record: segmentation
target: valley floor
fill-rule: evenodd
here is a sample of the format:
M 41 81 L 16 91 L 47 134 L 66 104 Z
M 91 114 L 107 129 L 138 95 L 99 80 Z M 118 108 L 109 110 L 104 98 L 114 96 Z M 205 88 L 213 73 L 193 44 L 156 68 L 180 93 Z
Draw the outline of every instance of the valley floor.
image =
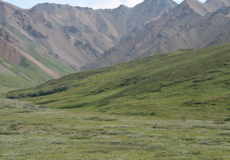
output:
M 230 159 L 230 123 L 219 121 L 204 121 L 183 119 L 165 120 L 148 116 L 133 116 L 111 115 L 99 113 L 87 113 L 82 111 L 72 110 L 59 110 L 49 109 L 44 106 L 36 106 L 26 102 L 8 100 L 4 99 L 0 99 L 0 159 L 5 160 L 15 159 L 20 160 L 34 159 L 39 160 L 49 159 L 62 160 L 76 160 L 80 159 L 89 160 L 144 160 L 155 159 L 159 160 L 166 159 L 180 159 L 225 160 Z

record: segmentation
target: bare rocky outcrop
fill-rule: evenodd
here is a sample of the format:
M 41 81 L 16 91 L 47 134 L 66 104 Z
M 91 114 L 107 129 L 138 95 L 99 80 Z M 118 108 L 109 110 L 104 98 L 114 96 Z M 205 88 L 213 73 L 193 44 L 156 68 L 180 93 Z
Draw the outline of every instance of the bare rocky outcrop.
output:
M 12 43 L 17 40 L 13 39 L 10 35 L 5 29 L 1 28 L 0 29 L 0 40 L 3 41 L 4 40 L 10 43 Z

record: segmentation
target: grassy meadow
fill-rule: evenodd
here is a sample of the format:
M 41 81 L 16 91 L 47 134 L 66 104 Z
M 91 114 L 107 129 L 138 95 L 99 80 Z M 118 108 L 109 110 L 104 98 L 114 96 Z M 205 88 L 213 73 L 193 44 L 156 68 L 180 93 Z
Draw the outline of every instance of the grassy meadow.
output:
M 31 103 L 15 100 L 0 99 L 0 159 L 3 160 L 34 160 L 46 160 L 50 159 L 59 160 L 82 160 L 147 160 L 152 159 L 163 160 L 167 159 L 174 160 L 180 159 L 203 160 L 226 160 L 230 159 L 230 126 L 229 122 L 225 122 L 205 120 L 192 120 L 183 118 L 177 119 L 165 119 L 149 116 L 139 116 L 111 115 L 103 113 L 66 110 L 49 109 L 41 105 L 35 105 Z

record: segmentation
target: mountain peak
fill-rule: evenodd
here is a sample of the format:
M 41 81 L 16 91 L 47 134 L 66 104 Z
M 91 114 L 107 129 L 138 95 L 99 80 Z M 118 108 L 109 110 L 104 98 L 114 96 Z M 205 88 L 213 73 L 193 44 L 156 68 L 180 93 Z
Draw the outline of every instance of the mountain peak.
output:
M 0 4 L 1 6 L 5 6 L 16 9 L 21 9 L 21 8 L 7 2 L 0 0 Z
M 145 1 L 137 5 L 133 8 L 133 12 L 138 12 L 144 14 L 142 13 L 146 13 L 148 14 L 155 11 L 158 12 L 160 12 L 160 10 L 165 10 L 165 12 L 167 12 L 172 9 L 177 5 L 173 0 L 145 0 Z
M 207 14 L 209 12 L 208 10 L 203 3 L 197 0 L 184 0 L 180 5 L 188 7 L 192 9 L 197 13 L 203 16 Z
M 34 9 L 39 9 L 47 11 L 47 12 L 51 12 L 55 10 L 59 10 L 73 8 L 73 7 L 67 4 L 67 5 L 52 3 L 42 3 L 38 4 L 31 8 Z
M 208 0 L 205 2 L 205 6 L 211 11 L 215 11 L 224 6 L 230 6 L 230 0 Z
M 172 0 L 146 0 L 141 3 L 152 4 L 161 4 L 159 3 L 163 4 L 166 4 L 171 3 L 175 4 L 177 3 Z
M 230 0 L 208 0 L 204 3 L 217 2 L 221 2 L 227 4 L 229 4 L 230 2 Z
M 117 8 L 128 8 L 128 7 L 122 4 Z

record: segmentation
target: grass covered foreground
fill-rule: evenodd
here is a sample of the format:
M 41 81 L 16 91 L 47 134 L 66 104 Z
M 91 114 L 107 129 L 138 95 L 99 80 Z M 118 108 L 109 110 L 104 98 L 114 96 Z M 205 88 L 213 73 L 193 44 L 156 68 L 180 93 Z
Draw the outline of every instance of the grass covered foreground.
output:
M 172 160 L 176 159 L 213 160 L 226 160 L 230 159 L 230 122 L 202 120 L 191 120 L 182 118 L 170 120 L 147 116 L 137 116 L 111 115 L 102 113 L 84 112 L 69 110 L 63 110 L 49 109 L 42 105 L 36 106 L 30 103 L 13 100 L 0 99 L 0 159 L 5 160 L 13 160 L 11 159 L 24 160 L 32 159 L 41 160 L 47 159 L 64 160 L 76 160 L 80 159 L 89 160 L 147 160 L 152 159 L 163 160 L 168 159 Z
M 147 57 L 126 63 L 120 64 L 113 66 L 79 73 L 66 76 L 56 80 L 51 80 L 35 88 L 10 92 L 6 96 L 9 98 L 24 98 L 41 105 L 45 105 L 52 108 L 69 109 L 74 109 L 80 111 L 91 111 L 112 114 L 117 114 L 151 116 L 170 118 L 175 118 L 186 117 L 190 119 L 204 119 L 228 121 L 230 117 L 230 44 L 225 44 L 200 50 L 191 51 L 183 50 L 177 52 L 161 54 L 156 56 Z

